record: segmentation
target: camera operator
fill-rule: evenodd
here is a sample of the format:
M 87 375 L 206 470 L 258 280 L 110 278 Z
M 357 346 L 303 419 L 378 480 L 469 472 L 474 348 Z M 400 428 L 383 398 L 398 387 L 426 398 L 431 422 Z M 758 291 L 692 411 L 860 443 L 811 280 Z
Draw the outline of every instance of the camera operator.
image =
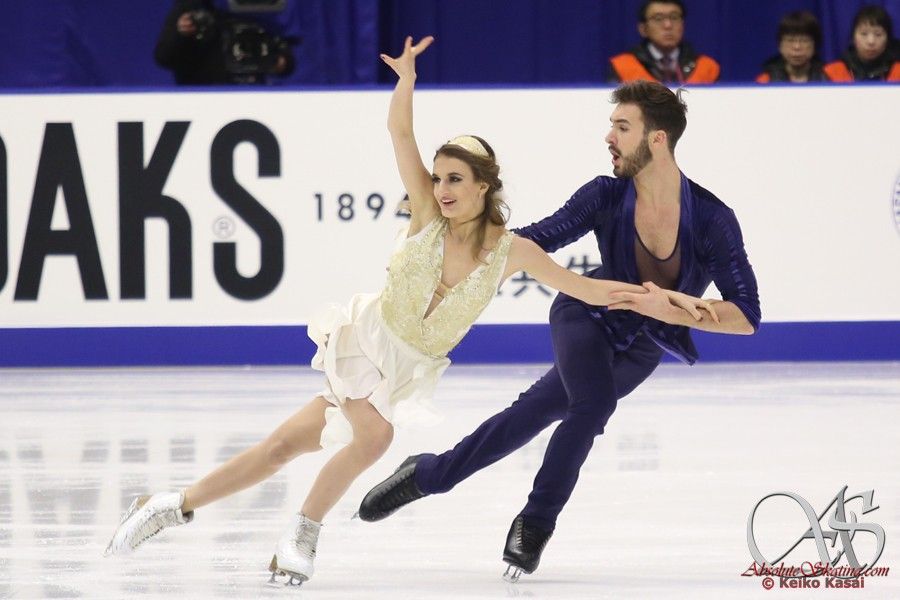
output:
M 289 42 L 268 32 L 254 21 L 238 18 L 214 6 L 212 0 L 175 0 L 173 7 L 167 16 L 155 48 L 154 57 L 159 65 L 173 72 L 176 83 L 186 85 L 233 84 L 263 84 L 269 75 L 284 76 L 293 72 L 294 62 Z

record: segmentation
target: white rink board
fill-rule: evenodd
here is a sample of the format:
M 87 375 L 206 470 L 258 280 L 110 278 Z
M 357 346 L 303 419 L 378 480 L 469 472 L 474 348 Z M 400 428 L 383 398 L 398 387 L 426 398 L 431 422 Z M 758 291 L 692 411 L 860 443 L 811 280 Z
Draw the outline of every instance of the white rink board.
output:
M 379 290 L 394 237 L 404 221 L 392 213 L 403 194 L 385 126 L 389 91 L 256 92 L 0 95 L 0 136 L 6 149 L 8 189 L 8 273 L 0 289 L 0 327 L 219 325 L 303 325 L 323 302 L 347 300 L 355 292 Z M 785 88 L 696 88 L 688 92 L 689 126 L 676 154 L 683 171 L 736 210 L 759 282 L 764 320 L 772 321 L 900 320 L 900 234 L 891 210 L 899 173 L 900 86 Z M 428 165 L 434 148 L 453 135 L 472 132 L 484 136 L 498 152 L 515 227 L 552 213 L 583 183 L 599 174 L 612 174 L 604 137 L 608 128 L 609 88 L 525 90 L 426 90 L 416 94 L 417 137 Z M 123 299 L 119 277 L 119 123 L 143 122 L 143 161 L 148 163 L 166 122 L 190 122 L 162 191 L 183 206 L 191 221 L 191 298 L 169 298 L 168 229 L 159 218 L 146 220 L 146 298 Z M 108 298 L 86 300 L 74 256 L 47 256 L 36 300 L 14 299 L 47 123 L 71 123 Z M 224 291 L 213 273 L 213 243 L 237 242 L 237 270 L 250 277 L 260 269 L 260 241 L 252 228 L 214 192 L 211 181 L 211 144 L 223 127 L 239 119 L 260 122 L 278 141 L 280 176 L 258 177 L 256 148 L 245 142 L 234 151 L 235 177 L 278 222 L 283 233 L 284 270 L 275 287 L 259 299 L 241 300 Z M 479 321 L 483 323 L 545 323 L 551 296 L 510 281 Z M 562 263 L 599 260 L 591 235 L 555 256 Z M 71 226 L 62 194 L 58 194 L 52 220 L 54 231 Z M 354 195 L 354 218 L 338 218 L 338 197 L 345 192 Z M 372 193 L 385 198 L 379 218 L 364 205 Z M 224 217 L 234 232 L 217 233 L 213 226 Z

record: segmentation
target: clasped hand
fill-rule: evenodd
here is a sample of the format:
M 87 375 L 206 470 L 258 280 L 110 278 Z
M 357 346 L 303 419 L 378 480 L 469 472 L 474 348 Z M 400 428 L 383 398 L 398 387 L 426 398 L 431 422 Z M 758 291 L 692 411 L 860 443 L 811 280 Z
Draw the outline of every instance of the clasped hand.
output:
M 612 301 L 608 307 L 609 310 L 631 310 L 640 314 L 671 324 L 683 324 L 683 311 L 687 312 L 697 321 L 703 321 L 705 312 L 714 322 L 719 323 L 719 318 L 711 302 L 676 291 L 662 289 L 652 282 L 643 283 L 646 293 L 622 292 L 613 292 L 609 294 Z

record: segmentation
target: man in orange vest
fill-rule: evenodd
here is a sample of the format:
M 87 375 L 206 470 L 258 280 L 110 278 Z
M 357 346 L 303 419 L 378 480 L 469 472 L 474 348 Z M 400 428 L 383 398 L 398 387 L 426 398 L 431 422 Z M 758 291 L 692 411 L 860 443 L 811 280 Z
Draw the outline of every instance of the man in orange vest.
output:
M 682 0 L 646 0 L 642 5 L 638 15 L 638 31 L 643 39 L 641 44 L 630 51 L 610 58 L 611 81 L 628 82 L 639 80 L 656 81 L 666 83 L 712 83 L 718 80 L 720 71 L 718 63 L 710 57 L 696 53 L 690 45 L 683 40 L 686 11 Z

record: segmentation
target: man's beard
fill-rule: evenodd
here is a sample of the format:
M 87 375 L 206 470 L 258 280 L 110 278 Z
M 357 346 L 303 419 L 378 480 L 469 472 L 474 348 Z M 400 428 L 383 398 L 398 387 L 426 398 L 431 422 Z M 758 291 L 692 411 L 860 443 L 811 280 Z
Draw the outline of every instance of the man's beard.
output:
M 652 155 L 647 140 L 643 139 L 640 145 L 631 155 L 627 156 L 621 155 L 621 165 L 613 167 L 613 172 L 616 177 L 623 178 L 633 177 L 645 167 L 652 159 Z

